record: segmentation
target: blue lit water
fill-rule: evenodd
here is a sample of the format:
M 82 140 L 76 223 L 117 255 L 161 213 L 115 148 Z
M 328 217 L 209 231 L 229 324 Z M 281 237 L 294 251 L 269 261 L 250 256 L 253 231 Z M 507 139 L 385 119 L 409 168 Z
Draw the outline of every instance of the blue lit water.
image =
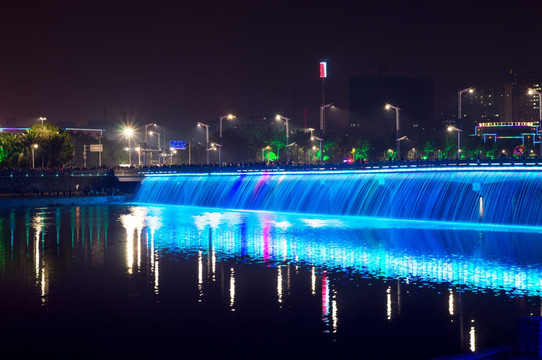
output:
M 542 172 L 519 167 L 497 167 L 497 169 L 480 167 L 460 167 L 451 169 L 428 168 L 384 170 L 281 173 L 207 174 L 180 174 L 165 176 L 149 176 L 143 182 L 137 196 L 138 202 L 226 208 L 343 215 L 383 217 L 387 218 L 542 226 Z
M 61 358 L 152 356 L 232 356 L 238 358 L 318 358 L 356 354 L 367 359 L 426 359 L 463 352 L 468 352 L 514 343 L 516 318 L 541 314 L 542 264 L 541 228 L 391 220 L 373 218 L 228 210 L 212 208 L 135 204 L 123 205 L 0 210 L 0 289 L 2 329 L 0 335 L 4 355 L 13 350 L 33 357 L 49 355 Z

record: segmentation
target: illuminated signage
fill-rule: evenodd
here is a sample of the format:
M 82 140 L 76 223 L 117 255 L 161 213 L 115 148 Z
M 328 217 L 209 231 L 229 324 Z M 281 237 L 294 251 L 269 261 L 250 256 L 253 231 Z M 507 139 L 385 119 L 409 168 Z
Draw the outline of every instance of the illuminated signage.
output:
M 323 61 L 321 61 L 320 64 L 320 78 L 326 78 L 327 76 L 327 62 Z
M 179 141 L 171 140 L 170 143 L 170 149 L 179 150 L 185 150 L 186 148 L 186 142 L 184 141 Z

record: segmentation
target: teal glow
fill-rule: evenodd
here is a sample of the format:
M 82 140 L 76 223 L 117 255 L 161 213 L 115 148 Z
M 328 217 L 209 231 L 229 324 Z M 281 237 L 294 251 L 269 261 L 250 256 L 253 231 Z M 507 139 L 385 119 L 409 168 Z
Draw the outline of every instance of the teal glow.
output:
M 147 175 L 143 181 L 135 200 L 140 203 L 169 204 L 235 209 L 364 216 L 399 219 L 535 226 L 542 226 L 542 178 L 540 174 L 542 167 L 500 166 L 496 169 L 489 167 L 466 166 L 440 169 L 430 168 L 408 168 L 371 170 L 284 172 L 213 173 L 201 174 L 161 174 Z
M 540 295 L 542 288 L 542 267 L 539 262 L 542 251 L 542 245 L 539 240 L 541 229 L 522 227 L 507 227 L 488 225 L 481 229 L 470 224 L 435 222 L 401 221 L 358 217 L 290 214 L 253 211 L 237 211 L 175 206 L 132 206 L 131 215 L 141 234 L 151 234 L 156 240 L 154 246 L 162 252 L 189 253 L 212 249 L 221 260 L 242 258 L 257 262 L 282 263 L 291 263 L 356 272 L 372 277 L 398 279 L 404 281 L 424 283 L 447 283 L 455 287 L 465 287 L 473 291 L 503 291 L 514 294 Z M 510 259 L 510 254 L 514 254 L 520 258 Z

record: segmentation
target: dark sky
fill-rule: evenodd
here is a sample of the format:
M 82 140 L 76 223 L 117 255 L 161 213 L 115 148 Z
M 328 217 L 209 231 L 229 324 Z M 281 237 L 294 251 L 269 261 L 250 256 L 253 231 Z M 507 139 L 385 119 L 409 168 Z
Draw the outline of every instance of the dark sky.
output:
M 11 1 L 0 8 L 0 126 L 29 126 L 43 115 L 54 123 L 73 121 L 81 125 L 104 118 L 104 109 L 109 120 L 122 120 L 122 113 L 140 125 L 155 122 L 174 128 L 212 120 L 229 112 L 242 116 L 261 117 L 281 112 L 302 126 L 304 106 L 308 111 L 309 122 L 316 122 L 322 95 L 322 83 L 318 76 L 319 59 L 328 59 L 329 78 L 325 81 L 326 102 L 332 102 L 341 108 L 348 109 L 348 77 L 359 75 L 377 75 L 379 63 L 386 67 L 385 76 L 431 77 L 435 79 L 436 112 L 455 105 L 458 89 L 477 84 L 502 85 L 510 68 L 517 68 L 526 63 L 542 63 L 542 2 L 529 0 L 491 1 L 293 1 L 137 1 Z

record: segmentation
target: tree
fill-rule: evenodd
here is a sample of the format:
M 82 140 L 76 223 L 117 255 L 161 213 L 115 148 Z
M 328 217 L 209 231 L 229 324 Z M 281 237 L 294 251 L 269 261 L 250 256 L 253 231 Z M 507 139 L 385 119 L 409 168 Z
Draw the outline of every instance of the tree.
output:
M 14 167 L 18 166 L 18 160 L 20 155 L 23 151 L 23 147 L 21 143 L 21 137 L 19 134 L 5 133 L 0 133 L 0 166 L 5 167 Z
M 428 158 L 434 155 L 436 148 L 436 146 L 434 142 L 428 140 L 425 144 L 423 149 L 425 157 Z
M 37 124 L 31 127 L 22 137 L 22 142 L 24 149 L 28 152 L 34 144 L 37 144 L 41 155 L 42 162 L 45 167 L 58 167 L 66 165 L 72 158 L 74 149 L 69 135 L 66 130 L 60 128 L 48 122 L 41 124 Z

